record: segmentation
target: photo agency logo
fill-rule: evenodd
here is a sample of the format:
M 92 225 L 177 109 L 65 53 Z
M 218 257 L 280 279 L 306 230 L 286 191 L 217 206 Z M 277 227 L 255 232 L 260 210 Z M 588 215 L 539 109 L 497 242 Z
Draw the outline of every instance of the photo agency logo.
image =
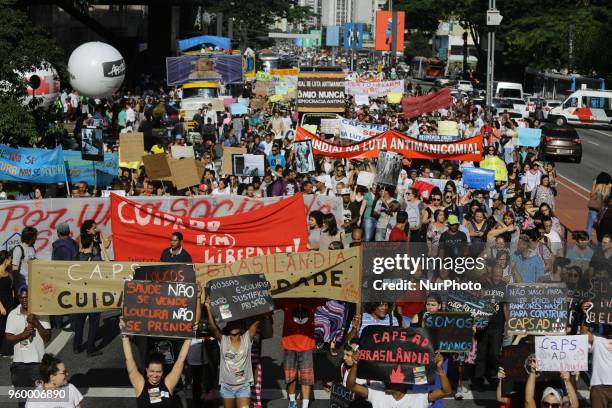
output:
M 482 279 L 486 276 L 487 270 L 486 260 L 482 257 L 458 256 L 471 253 L 468 247 L 443 256 L 428 256 L 429 250 L 425 243 L 397 242 L 368 242 L 363 244 L 362 268 L 363 272 L 362 287 L 362 297 L 365 302 L 395 302 L 399 301 L 416 302 L 424 302 L 428 293 L 438 291 L 442 292 L 455 291 L 478 291 L 482 289 Z

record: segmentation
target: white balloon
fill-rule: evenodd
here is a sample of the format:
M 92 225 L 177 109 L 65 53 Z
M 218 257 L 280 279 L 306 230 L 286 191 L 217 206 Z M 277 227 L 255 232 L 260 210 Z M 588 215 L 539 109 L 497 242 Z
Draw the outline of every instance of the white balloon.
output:
M 120 87 L 125 77 L 126 66 L 123 58 L 119 51 L 112 46 L 108 44 L 100 42 L 88 42 L 77 47 L 72 53 L 68 62 L 68 68 L 71 86 L 82 95 L 94 98 L 102 98 L 110 95 Z

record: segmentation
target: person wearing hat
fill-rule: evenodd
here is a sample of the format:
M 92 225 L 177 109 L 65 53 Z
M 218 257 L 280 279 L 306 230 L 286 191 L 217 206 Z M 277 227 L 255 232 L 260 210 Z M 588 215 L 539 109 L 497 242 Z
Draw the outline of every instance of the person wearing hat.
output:
M 70 228 L 68 224 L 63 222 L 58 225 L 57 230 L 58 239 L 53 242 L 52 247 L 52 260 L 57 261 L 55 260 L 71 261 L 76 260 L 78 255 L 79 249 L 77 242 L 70 237 Z M 54 316 L 51 319 L 52 327 L 61 328 L 63 325 L 64 315 Z
M 556 389 L 552 387 L 548 387 L 544 389 L 539 406 L 541 408 L 558 408 L 562 407 L 579 408 L 579 403 L 576 391 L 570 379 L 570 373 L 566 371 L 561 371 L 560 376 L 568 395 L 565 395 L 561 389 Z M 536 404 L 534 395 L 535 393 L 537 372 L 536 367 L 536 361 L 533 356 L 529 363 L 530 371 L 528 379 L 525 386 L 525 408 L 535 408 L 539 405 Z
M 468 248 L 468 240 L 467 236 L 464 232 L 459 230 L 459 218 L 454 214 L 449 215 L 447 220 L 448 228 L 440 237 L 439 244 L 439 256 L 442 258 L 448 257 L 455 258 L 466 256 Z
M 11 380 L 14 387 L 23 388 L 35 388 L 35 382 L 40 379 L 40 363 L 45 353 L 45 343 L 51 339 L 51 328 L 48 316 L 38 316 L 28 312 L 28 288 L 26 284 L 22 284 L 15 290 L 20 304 L 10 312 L 7 318 L 5 333 L 5 340 L 14 347 L 13 361 L 10 366 Z M 19 402 L 19 407 L 24 407 L 26 402 Z

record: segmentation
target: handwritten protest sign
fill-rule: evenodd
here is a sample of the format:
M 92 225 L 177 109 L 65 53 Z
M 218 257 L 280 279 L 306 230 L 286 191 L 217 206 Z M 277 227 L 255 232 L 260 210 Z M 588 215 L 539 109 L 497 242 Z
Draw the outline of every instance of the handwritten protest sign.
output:
M 178 190 L 200 184 L 201 180 L 196 163 L 194 158 L 184 158 L 180 160 L 173 160 L 169 161 L 169 165 L 173 180 L 173 182 Z
M 250 274 L 264 274 L 270 283 L 273 298 L 313 298 L 334 299 L 358 304 L 362 298 L 359 285 L 361 257 L 359 248 L 349 248 L 342 250 L 321 252 L 317 251 L 275 254 L 248 258 L 229 264 L 194 264 L 196 271 L 196 279 L 204 288 L 209 280 L 221 278 L 228 278 Z M 139 266 L 160 265 L 160 263 L 54 261 L 37 261 L 32 262 L 30 269 L 29 284 L 29 312 L 50 315 L 58 315 L 80 313 L 101 312 L 120 308 L 124 279 L 131 277 Z
M 369 172 L 364 171 L 360 171 L 358 175 L 357 181 L 357 185 L 362 186 L 369 187 L 367 188 L 371 187 L 374 181 L 376 174 Z
M 149 336 L 189 338 L 194 337 L 194 325 L 196 316 L 197 298 L 197 289 L 196 284 L 172 282 L 157 282 L 132 280 L 124 282 L 123 319 L 126 326 L 124 333 L 128 334 Z
M 330 395 L 329 408 L 348 408 L 355 398 L 355 394 L 350 391 L 345 387 L 341 384 L 333 383 L 331 389 Z
M 133 277 L 134 280 L 142 280 L 162 282 L 183 282 L 196 283 L 196 274 L 194 266 L 191 264 L 163 264 L 161 265 L 147 265 L 139 266 L 135 269 Z
M 187 158 L 191 158 L 195 157 L 195 154 L 193 146 L 185 146 L 175 145 L 171 147 L 171 153 L 172 157 L 176 159 Z
M 565 283 L 523 283 L 519 284 L 508 284 L 505 300 L 508 304 L 508 313 L 507 326 L 509 334 L 518 334 L 522 333 L 531 334 L 565 333 L 568 318 L 567 303 L 567 289 Z
M 590 323 L 598 323 L 612 325 L 612 280 L 604 278 L 595 278 L 591 280 L 591 287 L 592 297 L 590 300 L 593 306 L 587 310 L 587 321 Z
M 360 337 L 359 345 L 360 361 L 358 367 L 358 377 L 370 380 L 377 380 L 392 383 L 419 384 L 433 384 L 435 380 L 435 370 L 436 366 L 433 351 L 433 345 L 424 329 L 391 327 L 382 325 L 372 325 L 364 328 Z
M 223 155 L 221 169 L 221 175 L 228 175 L 232 174 L 232 167 L 233 163 L 232 158 L 233 155 L 243 155 L 247 153 L 247 149 L 244 147 L 223 147 Z
M 0 145 L 0 180 L 5 180 L 17 182 L 36 183 L 42 183 L 47 184 L 59 182 L 65 182 L 66 176 L 62 151 L 62 147 L 60 146 L 53 150 L 21 147 L 16 149 L 6 145 Z
M 466 291 L 453 291 L 448 293 L 447 302 L 447 311 L 468 312 L 474 317 L 474 324 L 479 328 L 487 326 L 490 318 L 496 311 L 497 305 L 490 303 L 486 299 L 482 299 Z
M 446 352 L 462 352 L 472 350 L 473 336 L 472 327 L 474 324 L 474 319 L 470 313 L 444 312 L 442 313 L 433 313 L 427 314 L 424 318 L 424 326 L 435 340 L 436 345 L 435 349 Z
M 506 346 L 502 348 L 500 365 L 504 368 L 506 378 L 502 379 L 502 394 L 507 395 L 516 392 L 524 391 L 524 383 L 528 378 L 530 370 L 530 359 L 535 357 L 534 342 L 522 342 L 522 344 Z M 544 372 L 538 372 L 536 378 L 536 382 L 558 380 L 558 373 Z
M 149 178 L 153 180 L 160 180 L 171 179 L 171 175 L 172 176 L 168 162 L 168 156 L 165 154 L 154 154 L 150 155 L 144 155 L 142 158 L 145 168 L 146 173 Z
M 207 294 L 210 299 L 213 315 L 217 322 L 230 322 L 270 312 L 274 310 L 274 304 L 269 291 L 270 284 L 262 273 L 257 275 L 246 275 L 230 278 L 215 279 L 208 282 L 206 288 Z
M 145 150 L 144 147 L 144 134 L 141 132 L 133 132 L 131 133 L 121 133 L 120 136 L 120 161 L 125 162 L 132 162 L 141 161 Z
M 551 371 L 553 372 L 566 371 L 572 372 L 577 371 L 588 371 L 588 354 L 589 348 L 587 335 L 574 335 L 570 336 L 535 336 L 535 343 L 536 366 L 538 371 Z

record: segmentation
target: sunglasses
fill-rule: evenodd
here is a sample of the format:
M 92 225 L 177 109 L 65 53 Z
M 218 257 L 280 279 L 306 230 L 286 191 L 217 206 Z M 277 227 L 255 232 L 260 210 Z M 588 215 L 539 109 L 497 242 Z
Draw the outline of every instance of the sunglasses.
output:
M 432 197 L 432 199 L 430 200 L 435 201 L 441 201 L 441 198 L 439 197 Z
M 561 404 L 559 403 L 555 403 L 545 402 L 545 401 L 541 403 L 541 407 L 544 408 L 560 408 Z
M 580 275 L 576 273 L 570 273 L 566 276 L 573 278 L 579 278 Z

